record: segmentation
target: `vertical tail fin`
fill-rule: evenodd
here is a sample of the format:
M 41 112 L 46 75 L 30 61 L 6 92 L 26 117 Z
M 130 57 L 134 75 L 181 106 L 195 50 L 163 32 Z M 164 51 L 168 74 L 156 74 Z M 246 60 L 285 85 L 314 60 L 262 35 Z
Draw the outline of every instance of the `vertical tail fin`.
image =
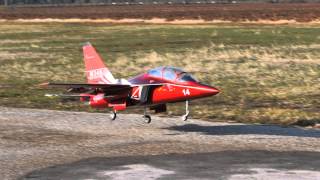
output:
M 90 84 L 112 84 L 116 82 L 116 81 L 111 73 L 108 69 L 104 64 L 101 58 L 94 48 L 90 43 L 86 43 L 83 47 L 83 52 L 85 65 L 87 81 Z

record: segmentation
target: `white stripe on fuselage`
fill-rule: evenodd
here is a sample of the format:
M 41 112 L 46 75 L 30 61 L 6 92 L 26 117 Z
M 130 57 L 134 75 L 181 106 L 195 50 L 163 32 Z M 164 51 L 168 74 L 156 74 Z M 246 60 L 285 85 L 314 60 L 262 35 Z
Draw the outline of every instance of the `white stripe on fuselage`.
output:
M 164 83 L 162 84 L 134 84 L 131 86 L 144 86 L 159 85 L 169 85 L 181 87 L 196 89 L 202 90 L 206 90 L 214 92 L 217 91 L 209 88 L 206 88 L 194 86 L 181 85 L 177 84 L 168 83 Z

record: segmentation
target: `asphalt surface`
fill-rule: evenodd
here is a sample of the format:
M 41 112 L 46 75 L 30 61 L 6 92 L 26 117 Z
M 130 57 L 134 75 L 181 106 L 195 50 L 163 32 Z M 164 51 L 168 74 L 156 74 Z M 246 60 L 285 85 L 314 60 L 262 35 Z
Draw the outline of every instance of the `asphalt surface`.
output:
M 236 123 L 210 122 L 192 119 L 185 123 L 178 117 L 160 117 L 154 116 L 152 124 L 144 124 L 141 115 L 131 114 L 120 114 L 118 119 L 112 122 L 108 120 L 108 115 L 103 113 L 92 113 L 10 108 L 0 107 L 0 169 L 1 179 L 87 179 L 210 179 L 304 179 L 320 179 L 320 131 L 316 129 L 308 129 L 296 127 L 286 127 L 270 125 L 256 125 Z
M 320 153 L 314 152 L 282 152 L 252 151 L 227 151 L 211 153 L 203 153 L 179 155 L 180 154 L 150 156 L 118 157 L 114 158 L 98 157 L 86 159 L 68 164 L 53 166 L 36 171 L 26 175 L 23 179 L 48 179 L 48 180 L 63 179 L 69 180 L 80 179 L 154 179 L 158 178 L 163 180 L 168 179 L 271 179 L 309 179 L 311 180 L 320 179 Z

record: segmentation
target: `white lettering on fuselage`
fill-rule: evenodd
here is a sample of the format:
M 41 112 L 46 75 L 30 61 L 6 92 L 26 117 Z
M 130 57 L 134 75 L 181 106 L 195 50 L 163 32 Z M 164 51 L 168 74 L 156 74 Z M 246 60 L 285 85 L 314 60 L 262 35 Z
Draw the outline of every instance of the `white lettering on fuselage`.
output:
M 190 94 L 190 93 L 189 89 L 183 89 L 182 91 L 184 95 L 185 96 L 191 95 Z

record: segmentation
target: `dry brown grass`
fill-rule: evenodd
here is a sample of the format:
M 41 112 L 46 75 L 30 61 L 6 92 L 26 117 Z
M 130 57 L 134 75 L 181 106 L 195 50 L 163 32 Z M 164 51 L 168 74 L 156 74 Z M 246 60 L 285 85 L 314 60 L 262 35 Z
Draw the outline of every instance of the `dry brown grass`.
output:
M 319 119 L 320 80 L 320 34 L 316 26 L 260 26 L 245 26 L 215 25 L 187 26 L 139 25 L 123 26 L 96 24 L 70 24 L 66 23 L 32 24 L 5 24 L 0 27 L 0 36 L 3 40 L 0 47 L 0 80 L 2 84 L 14 84 L 15 89 L 0 89 L 0 103 L 8 106 L 90 110 L 75 103 L 64 103 L 47 99 L 42 96 L 46 91 L 36 89 L 34 85 L 44 81 L 67 82 L 85 82 L 83 61 L 82 63 L 81 43 L 91 41 L 105 60 L 106 64 L 117 78 L 127 78 L 144 72 L 151 68 L 168 65 L 180 67 L 194 74 L 201 82 L 216 86 L 223 92 L 212 98 L 192 102 L 192 116 L 215 120 L 233 120 L 247 122 L 278 123 L 286 124 L 300 120 L 314 120 Z M 169 107 L 169 114 L 177 115 L 183 113 L 183 107 L 174 105 Z

